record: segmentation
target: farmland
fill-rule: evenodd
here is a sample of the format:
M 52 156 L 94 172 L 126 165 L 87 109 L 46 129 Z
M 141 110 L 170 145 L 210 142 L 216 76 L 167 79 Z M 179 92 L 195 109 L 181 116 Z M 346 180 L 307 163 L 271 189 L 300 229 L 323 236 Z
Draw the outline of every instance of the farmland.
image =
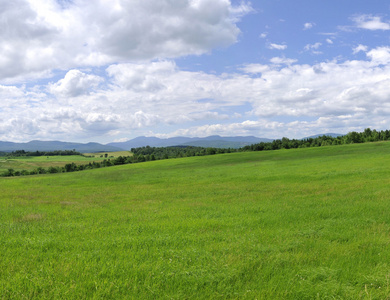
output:
M 73 299 L 87 298 L 170 299 L 228 298 L 249 299 L 385 299 L 390 297 L 390 236 L 389 191 L 390 142 L 379 142 L 314 148 L 257 152 L 247 152 L 156 161 L 71 173 L 40 175 L 12 178 L 0 178 L 0 294 L 2 299 L 60 298 Z
M 40 167 L 41 168 L 58 167 L 62 167 L 69 163 L 82 164 L 87 164 L 90 162 L 97 162 L 105 160 L 105 154 L 109 158 L 114 158 L 120 156 L 129 156 L 132 154 L 128 151 L 120 151 L 118 152 L 87 153 L 83 155 L 59 156 L 33 156 L 11 157 L 0 157 L 0 173 L 1 173 L 11 168 L 17 171 L 25 170 L 30 171 Z

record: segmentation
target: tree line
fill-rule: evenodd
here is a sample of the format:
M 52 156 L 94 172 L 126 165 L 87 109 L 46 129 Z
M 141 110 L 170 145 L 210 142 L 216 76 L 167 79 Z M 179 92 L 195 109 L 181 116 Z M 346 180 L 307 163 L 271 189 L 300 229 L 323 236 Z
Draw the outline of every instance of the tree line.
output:
M 35 151 L 15 150 L 17 151 L 8 152 L 8 153 L 4 152 L 0 153 L 9 158 L 15 157 L 19 157 L 46 156 L 68 156 L 77 155 L 81 155 L 83 154 L 74 150 L 64 150 L 44 151 Z
M 146 147 L 131 148 L 131 151 L 136 158 L 143 160 L 144 158 L 144 161 L 155 160 L 184 157 L 199 156 L 219 154 L 225 153 L 229 153 L 238 151 L 237 149 L 225 148 L 204 147 L 186 146 L 157 147 L 144 146 Z
M 329 136 L 325 135 L 313 138 L 308 138 L 299 140 L 295 139 L 289 139 L 285 137 L 267 143 L 263 142 L 244 147 L 239 150 L 241 151 L 259 151 L 270 150 L 289 149 L 300 148 L 315 147 L 335 145 L 339 145 L 356 143 L 360 143 L 380 141 L 386 141 L 390 140 L 390 131 L 386 130 L 378 131 L 374 129 L 367 128 L 362 132 L 358 132 L 352 131 L 345 135 L 336 137 Z

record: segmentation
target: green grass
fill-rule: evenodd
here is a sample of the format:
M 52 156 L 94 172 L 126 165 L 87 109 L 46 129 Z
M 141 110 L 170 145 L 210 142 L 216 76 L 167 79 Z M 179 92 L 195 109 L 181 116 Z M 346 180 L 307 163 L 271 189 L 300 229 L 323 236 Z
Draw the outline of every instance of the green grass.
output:
M 128 151 L 119 151 L 115 152 L 89 153 L 84 153 L 84 155 L 58 156 L 30 156 L 9 158 L 5 157 L 0 157 L 0 173 L 4 172 L 11 168 L 17 171 L 26 170 L 30 171 L 39 168 L 37 167 L 48 168 L 51 166 L 56 167 L 62 167 L 69 163 L 73 162 L 78 165 L 81 164 L 87 164 L 94 161 L 97 162 L 106 159 L 116 158 L 120 156 L 130 156 L 133 154 Z M 107 154 L 107 158 L 104 158 L 105 154 Z
M 113 152 L 107 152 L 89 153 L 84 153 L 85 156 L 90 156 L 98 158 L 102 156 L 103 158 L 106 153 L 108 157 L 108 158 L 112 157 L 127 156 L 132 156 L 132 152 L 128 151 L 117 151 Z
M 71 173 L 0 179 L 0 299 L 221 299 L 390 299 L 390 192 L 390 142 L 369 144 L 261 152 L 239 153 L 158 161 Z
M 22 157 L 8 158 L 4 157 L 0 157 L 0 173 L 7 170 L 11 168 L 17 171 L 26 170 L 30 171 L 35 169 L 39 167 L 46 168 L 51 166 L 58 167 L 62 167 L 69 163 L 82 164 L 87 164 L 94 161 L 101 161 L 105 159 L 104 156 L 100 158 L 100 154 L 94 154 L 94 157 L 90 157 L 78 155 L 64 156 L 38 156 L 36 157 L 32 156 Z M 107 154 L 116 158 L 117 152 L 113 152 Z

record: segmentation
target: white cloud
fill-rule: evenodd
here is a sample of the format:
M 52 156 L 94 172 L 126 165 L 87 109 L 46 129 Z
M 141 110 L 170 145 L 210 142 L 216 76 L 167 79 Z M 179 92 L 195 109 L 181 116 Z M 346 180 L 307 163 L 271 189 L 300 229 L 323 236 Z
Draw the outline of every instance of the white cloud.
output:
M 303 27 L 305 31 L 306 30 L 313 28 L 315 25 L 315 23 L 313 23 L 307 22 L 309 23 L 305 23 Z
M 202 72 L 192 72 L 181 70 L 173 61 L 160 61 L 147 63 L 117 64 L 107 67 L 106 71 L 109 76 L 104 83 L 99 77 L 75 70 L 70 71 L 60 80 L 47 86 L 23 87 L 0 85 L 0 94 L 3 100 L 0 104 L 0 126 L 1 140 L 23 141 L 34 139 L 91 140 L 96 139 L 109 141 L 145 134 L 155 130 L 172 131 L 172 135 L 179 134 L 195 136 L 203 136 L 212 134 L 231 135 L 251 135 L 273 137 L 295 137 L 330 131 L 341 132 L 364 129 L 364 127 L 389 128 L 390 98 L 389 92 L 390 80 L 390 47 L 380 47 L 365 51 L 366 60 L 328 61 L 312 64 L 298 64 L 296 60 L 282 57 L 273 57 L 269 65 L 251 64 L 241 66 L 239 72 L 219 75 Z M 296 121 L 282 121 L 285 116 Z M 178 127 L 190 128 L 178 131 Z M 46 93 L 50 88 L 54 94 Z
M 322 52 L 317 50 L 322 46 L 322 43 L 318 42 L 314 44 L 309 44 L 305 45 L 304 49 L 305 51 L 309 51 L 314 54 L 319 55 L 317 54 L 322 54 Z
M 0 85 L 0 96 L 3 101 L 2 101 L 4 104 L 4 100 L 9 99 L 22 97 L 25 95 L 23 91 L 20 89 L 14 86 L 8 86 Z
M 390 62 L 390 47 L 378 47 L 378 48 L 370 50 L 371 51 L 367 52 L 367 55 L 371 60 L 374 66 L 375 65 L 379 65 L 383 64 L 384 65 L 388 65 Z
M 364 45 L 360 45 L 362 44 L 359 45 L 353 49 L 353 54 L 356 54 L 362 51 L 362 52 L 366 52 L 368 51 L 368 47 Z
M 304 48 L 304 50 L 308 51 L 313 50 L 315 50 L 319 48 L 322 44 L 323 43 L 318 42 L 314 44 L 307 44 Z
M 164 88 L 164 84 L 161 79 L 166 75 L 168 76 L 175 72 L 176 66 L 173 62 L 167 61 L 160 62 L 153 62 L 149 64 L 123 64 L 113 65 L 107 68 L 107 72 L 110 76 L 114 78 L 114 82 L 118 85 L 122 87 L 136 91 L 145 91 L 153 93 Z
M 90 90 L 97 87 L 104 79 L 98 76 L 86 74 L 78 70 L 71 70 L 67 72 L 64 78 L 58 81 L 57 83 L 49 85 L 49 91 L 54 94 L 64 97 L 75 97 L 89 94 Z
M 329 44 L 333 44 L 334 43 L 333 40 L 329 39 L 326 39 L 326 42 Z
M 160 123 L 161 119 L 157 114 L 144 113 L 143 111 L 138 111 L 131 115 L 130 114 L 129 122 L 126 122 L 133 128 L 142 128 L 156 125 L 156 124 Z
M 267 65 L 255 64 L 247 64 L 241 68 L 242 71 L 246 73 L 255 74 L 262 73 L 269 70 L 271 68 Z
M 251 11 L 250 4 L 243 3 L 234 7 L 228 0 L 161 0 L 157 2 L 153 0 L 135 1 L 117 0 L 113 1 L 99 0 L 93 1 L 81 0 L 67 3 L 64 7 L 55 0 L 14 0 L 1 3 L 0 18 L 2 22 L 0 53 L 0 80 L 5 80 L 10 78 L 46 76 L 52 69 L 68 69 L 86 66 L 100 66 L 121 61 L 145 61 L 154 59 L 206 53 L 217 47 L 225 46 L 235 43 L 240 32 L 236 24 L 242 16 Z
M 287 45 L 281 44 L 270 43 L 268 47 L 270 49 L 283 50 L 287 49 Z
M 290 65 L 298 61 L 295 59 L 290 59 L 282 57 L 274 57 L 270 59 L 270 61 L 271 63 L 277 65 Z M 257 65 L 252 65 L 252 69 L 254 69 L 256 66 Z
M 263 117 L 268 117 L 278 115 L 302 116 L 306 115 L 314 117 L 343 115 L 348 114 L 355 116 L 363 111 L 368 115 L 372 113 L 372 108 L 376 106 L 381 107 L 384 102 L 390 100 L 386 85 L 390 79 L 386 72 L 390 67 L 388 57 L 390 49 L 376 49 L 368 55 L 371 61 L 350 61 L 340 64 L 333 62 L 321 63 L 313 66 L 305 65 L 293 65 L 283 68 L 279 71 L 273 70 L 262 74 L 263 83 L 259 91 L 258 97 L 261 101 L 253 103 L 254 114 Z M 386 68 L 380 70 L 375 67 L 378 61 L 386 64 Z
M 363 14 L 365 15 L 359 15 L 352 18 L 352 19 L 355 23 L 356 27 L 363 29 L 372 30 L 390 30 L 390 23 L 388 22 L 383 22 L 381 17 L 379 16 L 367 15 Z
M 268 33 L 266 32 L 264 32 L 260 34 L 260 38 L 264 38 L 263 39 L 267 37 L 268 35 Z

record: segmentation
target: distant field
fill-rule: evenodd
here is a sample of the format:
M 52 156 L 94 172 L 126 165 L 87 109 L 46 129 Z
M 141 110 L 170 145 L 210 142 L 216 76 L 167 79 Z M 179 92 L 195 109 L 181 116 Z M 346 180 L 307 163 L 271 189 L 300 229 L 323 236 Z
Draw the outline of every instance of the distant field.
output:
M 89 153 L 84 153 L 84 155 L 89 156 L 98 157 L 96 158 L 104 157 L 106 153 L 109 159 L 110 156 L 111 157 L 128 156 L 130 156 L 133 154 L 129 151 L 119 151 L 115 152 L 107 152 Z
M 70 173 L 9 178 L 0 178 L 0 299 L 230 299 L 390 299 L 390 142 L 379 143 L 261 152 L 238 153 L 157 161 Z
M 91 153 L 84 154 L 84 156 L 75 155 L 69 156 L 42 156 L 34 157 L 30 156 L 24 157 L 19 157 L 8 159 L 5 157 L 0 157 L 0 173 L 10 168 L 19 171 L 24 169 L 29 171 L 35 169 L 39 167 L 47 168 L 51 166 L 57 167 L 61 167 L 69 163 L 73 162 L 77 164 L 87 164 L 94 161 L 101 161 L 105 159 L 122 156 L 132 156 L 131 152 L 125 151 L 118 152 Z M 105 158 L 105 154 L 107 154 L 107 158 Z

